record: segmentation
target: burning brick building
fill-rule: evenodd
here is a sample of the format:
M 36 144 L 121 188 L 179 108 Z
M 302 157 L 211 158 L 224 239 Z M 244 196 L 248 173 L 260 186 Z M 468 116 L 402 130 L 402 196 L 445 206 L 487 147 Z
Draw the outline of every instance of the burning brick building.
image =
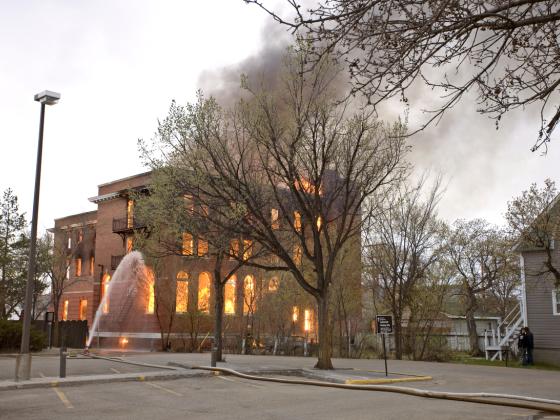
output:
M 123 257 L 135 249 L 134 232 L 144 227 L 134 216 L 134 193 L 145 191 L 150 181 L 149 172 L 99 185 L 98 194 L 88 200 L 97 205 L 98 210 L 56 219 L 54 229 L 55 243 L 65 254 L 66 283 L 60 303 L 58 317 L 62 320 L 86 320 L 91 327 L 98 307 L 104 316 L 121 309 L 109 300 L 99 307 L 116 270 Z M 125 331 L 101 331 L 94 333 L 93 347 L 98 342 L 113 347 L 126 345 L 159 348 L 163 342 L 161 334 L 168 334 L 174 347 L 196 349 L 208 347 L 211 339 L 213 312 L 212 271 L 214 264 L 208 250 L 208 242 L 187 234 L 182 237 L 182 255 L 166 256 L 163 269 L 154 281 L 167 285 L 173 295 L 173 319 L 162 322 L 157 310 L 157 287 L 152 286 L 146 290 L 142 308 L 135 306 L 132 323 L 128 323 Z M 224 327 L 226 348 L 230 347 L 227 340 L 238 344 L 248 331 L 261 337 L 296 336 L 305 337 L 312 341 L 316 338 L 316 312 L 314 302 L 292 281 L 289 292 L 279 297 L 282 284 L 290 281 L 285 275 L 244 266 L 239 269 L 224 286 Z M 353 272 L 345 281 L 359 289 L 361 271 L 356 269 L 353 261 Z M 277 223 L 278 216 L 273 209 L 271 223 Z M 243 253 L 244 245 L 242 240 L 237 251 Z M 270 314 L 266 311 L 283 312 Z M 355 247 L 359 251 L 359 240 Z

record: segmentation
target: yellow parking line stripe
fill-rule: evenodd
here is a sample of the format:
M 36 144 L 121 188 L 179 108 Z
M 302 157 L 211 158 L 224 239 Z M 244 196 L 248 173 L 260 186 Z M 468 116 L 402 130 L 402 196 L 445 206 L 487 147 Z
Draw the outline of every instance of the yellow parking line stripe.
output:
M 65 406 L 69 409 L 74 408 L 73 406 L 62 391 L 55 387 L 51 388 L 53 389 L 60 399 Z
M 182 394 L 154 383 L 152 382 L 144 382 L 144 383 L 153 387 L 177 396 L 182 396 Z

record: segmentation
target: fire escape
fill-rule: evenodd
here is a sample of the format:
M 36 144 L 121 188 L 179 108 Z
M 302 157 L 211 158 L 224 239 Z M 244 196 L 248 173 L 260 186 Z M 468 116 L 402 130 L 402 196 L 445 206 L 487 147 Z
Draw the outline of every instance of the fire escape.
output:
M 487 360 L 489 359 L 493 361 L 497 359 L 502 360 L 505 352 L 512 352 L 513 354 L 517 354 L 517 341 L 520 331 L 524 324 L 524 319 L 522 303 L 520 301 L 513 309 L 499 324 L 495 330 L 485 331 L 484 344 L 485 342 L 485 355 Z

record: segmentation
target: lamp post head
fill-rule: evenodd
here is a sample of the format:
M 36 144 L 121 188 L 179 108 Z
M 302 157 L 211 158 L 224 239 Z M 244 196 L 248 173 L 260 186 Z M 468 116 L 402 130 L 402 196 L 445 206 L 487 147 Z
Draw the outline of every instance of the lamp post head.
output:
M 34 100 L 46 105 L 52 105 L 56 104 L 59 100 L 61 96 L 60 93 L 58 93 L 54 92 L 46 90 L 34 95 Z

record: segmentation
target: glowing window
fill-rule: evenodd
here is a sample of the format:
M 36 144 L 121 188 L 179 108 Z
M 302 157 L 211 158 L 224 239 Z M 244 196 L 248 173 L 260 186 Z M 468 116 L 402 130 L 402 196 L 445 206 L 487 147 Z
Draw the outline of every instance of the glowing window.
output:
M 294 214 L 294 228 L 297 232 L 301 232 L 301 226 L 302 228 L 301 219 L 301 214 L 297 211 L 295 211 Z
M 95 260 L 94 256 L 91 256 L 90 259 L 90 265 L 89 269 L 90 275 L 93 275 L 94 273 L 95 264 Z
M 201 238 L 199 238 L 198 241 L 198 246 L 197 248 L 198 256 L 207 256 L 209 248 L 208 247 L 208 241 L 205 240 Z
M 71 262 L 68 258 L 66 261 L 66 279 L 69 279 L 70 277 L 70 273 L 71 269 L 70 264 L 71 266 Z
M 279 229 L 279 214 L 278 209 L 272 208 L 271 211 L 271 225 L 272 229 Z
M 103 307 L 103 313 L 106 314 L 109 312 L 109 298 L 107 294 L 108 292 L 109 284 L 111 277 L 110 275 L 106 273 L 103 277 L 102 281 L 101 294 L 101 299 L 105 299 L 105 301 Z
M 134 206 L 134 201 L 130 199 L 127 202 L 127 228 L 133 228 L 133 224 Z
M 68 319 L 68 314 L 69 302 L 68 300 L 64 300 L 63 305 L 62 319 L 63 321 L 67 321 Z
M 313 312 L 310 310 L 306 309 L 304 312 L 304 330 L 305 332 L 309 332 L 312 330 L 313 320 Z
M 82 259 L 80 258 L 76 258 L 75 261 L 75 275 L 76 277 L 80 277 L 82 273 Z
M 148 299 L 146 313 L 148 314 L 152 314 L 154 313 L 155 305 L 155 286 L 153 281 L 149 282 Z
M 72 244 L 71 232 L 68 233 L 67 244 L 67 248 L 71 250 Z
M 126 240 L 126 252 L 129 253 L 133 251 L 133 237 L 129 236 Z
M 180 271 L 177 275 L 176 280 L 177 278 L 176 291 L 176 312 L 183 313 L 187 312 L 188 304 L 188 273 L 184 272 L 185 271 Z
M 323 191 L 320 185 L 318 189 L 313 183 L 302 177 L 300 180 L 295 180 L 294 185 L 297 190 L 300 190 L 309 194 L 314 194 L 318 192 L 319 195 L 322 195 Z
M 253 242 L 250 240 L 244 240 L 243 243 L 244 243 L 244 247 L 243 260 L 246 261 L 252 256 L 252 248 Z
M 302 249 L 300 245 L 298 244 L 296 244 L 293 249 L 293 258 L 294 262 L 296 265 L 300 265 L 301 264 L 302 256 Z
M 188 213 L 192 215 L 194 212 L 194 206 L 193 197 L 190 195 L 184 195 L 183 197 L 184 199 L 185 207 Z
M 268 289 L 270 292 L 274 292 L 278 290 L 279 284 L 278 278 L 276 277 L 272 277 L 269 281 L 268 285 Z
M 251 275 L 247 275 L 244 280 L 244 314 L 250 313 L 254 312 L 255 308 L 255 296 L 256 298 L 255 289 L 255 283 L 254 279 Z
M 239 244 L 239 240 L 235 239 L 231 241 L 230 246 L 230 259 L 234 259 L 239 256 L 239 248 L 240 248 Z
M 204 272 L 199 275 L 198 281 L 199 279 L 198 290 L 198 310 L 208 313 L 209 311 L 210 289 L 210 274 Z
M 81 299 L 79 303 L 79 319 L 82 320 L 86 320 L 87 318 L 87 300 L 85 299 Z
M 236 286 L 236 276 L 234 275 L 228 279 L 224 287 L 224 310 L 225 314 L 235 314 L 235 308 Z
M 317 218 L 316 225 L 318 230 L 321 230 L 322 224 L 322 220 L 321 216 L 318 216 Z
M 182 255 L 193 255 L 193 238 L 192 234 L 185 232 L 184 234 L 183 232 L 182 243 Z
M 292 322 L 296 322 L 298 321 L 299 313 L 299 308 L 296 306 L 295 305 L 292 309 Z

